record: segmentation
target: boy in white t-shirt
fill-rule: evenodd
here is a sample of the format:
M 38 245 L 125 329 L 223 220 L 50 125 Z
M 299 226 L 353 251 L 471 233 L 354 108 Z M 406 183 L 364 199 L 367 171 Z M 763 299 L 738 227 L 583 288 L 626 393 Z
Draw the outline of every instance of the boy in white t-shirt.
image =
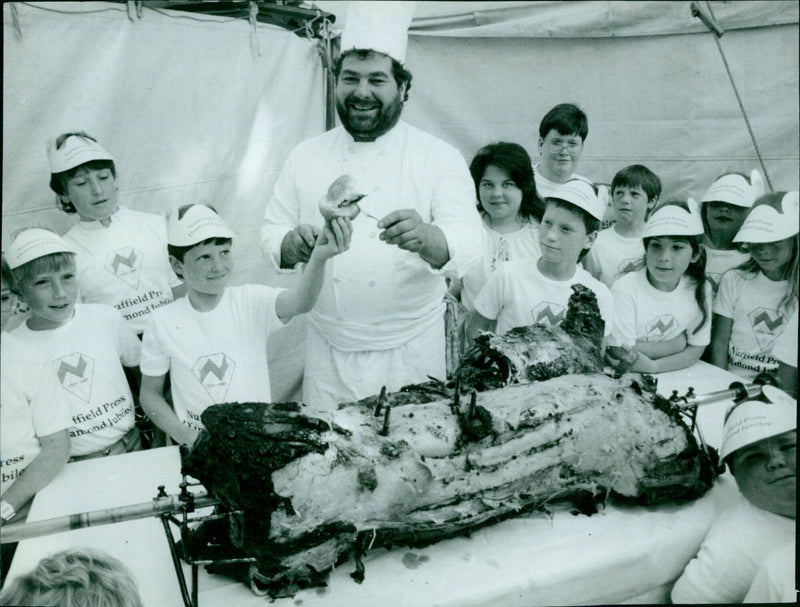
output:
M 623 273 L 633 268 L 645 255 L 642 240 L 647 213 L 655 206 L 661 194 L 662 184 L 658 176 L 643 165 L 631 165 L 617 172 L 612 181 L 611 188 L 611 197 L 614 214 L 614 225 L 600 231 L 591 249 L 583 260 L 583 265 L 592 275 L 610 288 L 615 280 Z
M 688 604 L 725 603 L 742 603 L 760 567 L 771 552 L 793 539 L 796 532 L 796 438 L 797 402 L 773 386 L 763 386 L 762 400 L 748 400 L 733 406 L 726 414 L 719 460 L 728 465 L 735 479 L 740 494 L 736 503 L 722 513 L 710 528 L 695 558 L 691 560 L 671 591 L 672 602 Z
M 290 290 L 258 285 L 229 286 L 233 269 L 231 253 L 233 234 L 218 214 L 211 207 L 195 204 L 181 207 L 168 218 L 168 231 L 170 262 L 177 275 L 183 279 L 187 287 L 187 296 L 154 311 L 144 334 L 141 369 L 143 377 L 140 399 L 143 409 L 154 423 L 177 442 L 191 444 L 203 428 L 201 414 L 210 405 L 228 402 L 271 402 L 267 354 L 268 335 L 298 314 L 306 313 L 313 307 L 322 285 L 326 260 L 349 248 L 352 226 L 349 219 L 338 218 L 327 224 L 317 241 L 299 284 Z M 163 393 L 166 373 L 170 373 L 174 409 L 165 400 Z
M 13 335 L 47 353 L 54 363 L 60 385 L 59 395 L 67 405 L 71 416 L 70 443 L 72 460 L 112 455 L 141 449 L 139 434 L 134 424 L 134 405 L 123 367 L 137 367 L 140 355 L 140 342 L 125 324 L 118 311 L 102 304 L 79 304 L 74 249 L 53 232 L 39 228 L 30 228 L 16 234 L 6 253 L 15 289 L 30 310 L 27 319 L 12 331 Z M 40 381 L 32 368 L 23 379 L 29 382 Z
M 535 324 L 558 325 L 564 318 L 573 284 L 583 284 L 595 293 L 607 336 L 611 333 L 613 302 L 609 289 L 577 264 L 593 244 L 605 207 L 597 197 L 593 186 L 579 179 L 566 182 L 552 197 L 545 200 L 546 206 L 540 229 L 541 257 L 537 260 L 522 260 L 501 263 L 491 275 L 475 301 L 468 338 L 472 341 L 481 331 L 490 330 L 502 334 L 515 327 Z
M 2 366 L 0 370 L 0 474 L 0 524 L 13 520 L 21 520 L 32 497 L 52 480 L 69 459 L 70 443 L 68 429 L 71 424 L 68 412 L 60 395 L 60 389 L 55 370 L 48 356 L 8 333 L 3 333 L 0 343 Z M 2 287 L 4 291 L 13 283 L 9 269 L 4 257 L 2 263 Z M 16 296 L 10 293 L 8 303 L 4 298 L 3 305 L 13 305 Z M 7 315 L 3 314 L 2 329 L 6 328 Z M 36 381 L 25 381 L 30 376 L 36 377 Z

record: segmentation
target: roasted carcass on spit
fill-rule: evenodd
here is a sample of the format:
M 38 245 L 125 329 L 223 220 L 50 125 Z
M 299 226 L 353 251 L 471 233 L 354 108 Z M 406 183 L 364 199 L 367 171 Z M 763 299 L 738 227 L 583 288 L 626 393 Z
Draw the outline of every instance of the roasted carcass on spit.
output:
M 435 395 L 435 391 L 406 392 L 344 405 L 327 421 L 304 414 L 303 405 L 254 403 L 215 405 L 202 415 L 207 430 L 184 458 L 184 472 L 201 480 L 208 490 L 232 510 L 229 538 L 237 548 L 258 558 L 258 565 L 251 569 L 252 580 L 275 596 L 289 595 L 301 587 L 324 584 L 325 575 L 337 562 L 369 545 L 403 544 L 414 545 L 433 542 L 559 499 L 611 492 L 647 503 L 692 499 L 704 493 L 714 481 L 713 459 L 701 450 L 677 414 L 658 409 L 654 393 L 632 376 L 617 379 L 599 374 L 565 376 L 541 382 L 413 404 L 400 404 L 410 393 Z

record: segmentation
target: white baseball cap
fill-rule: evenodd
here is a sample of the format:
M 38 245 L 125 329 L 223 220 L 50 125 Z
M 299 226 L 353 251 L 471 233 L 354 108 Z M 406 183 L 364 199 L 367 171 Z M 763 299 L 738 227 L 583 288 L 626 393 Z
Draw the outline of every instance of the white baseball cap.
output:
M 202 204 L 192 204 L 187 208 L 175 209 L 167 219 L 167 226 L 168 244 L 175 246 L 191 246 L 211 238 L 228 238 L 232 239 L 234 235 L 219 215 L 211 208 Z
M 703 197 L 701 202 L 719 201 L 737 206 L 748 208 L 752 206 L 756 199 L 765 193 L 764 182 L 763 178 L 758 170 L 752 170 L 750 177 L 750 183 L 741 174 L 727 174 L 720 177 L 713 183 Z
M 588 213 L 593 217 L 599 220 L 603 219 L 606 209 L 607 203 L 598 197 L 592 185 L 584 180 L 578 179 L 572 179 L 559 186 L 548 198 L 555 198 L 560 199 L 575 205 Z
M 415 1 L 382 1 L 380 2 L 349 2 L 344 31 L 341 38 L 341 53 L 354 49 L 370 49 L 385 54 L 401 63 L 405 61 L 408 37 L 408 28 L 412 20 L 415 8 Z
M 761 392 L 770 402 L 748 400 L 734 405 L 728 410 L 724 424 L 722 442 L 719 455 L 721 464 L 731 454 L 737 450 L 766 438 L 776 436 L 797 428 L 797 402 L 784 392 L 774 386 L 764 385 Z
M 775 242 L 797 235 L 800 230 L 800 193 L 796 191 L 790 191 L 785 194 L 780 202 L 781 212 L 770 203 L 757 204 L 751 209 L 732 242 L 760 243 Z
M 664 203 L 655 208 L 646 222 L 642 236 L 644 238 L 663 236 L 698 236 L 703 234 L 704 230 L 697 202 L 690 197 L 687 201 L 688 211 L 684 208 L 674 204 Z
M 109 160 L 113 163 L 114 159 L 99 143 L 77 133 L 69 136 L 64 140 L 60 148 L 56 148 L 56 140 L 49 140 L 47 148 L 48 160 L 51 174 L 60 173 L 94 160 Z
M 43 228 L 28 228 L 18 232 L 12 237 L 12 241 L 5 253 L 6 260 L 10 269 L 15 269 L 35 259 L 49 254 L 62 252 L 76 254 L 76 250 L 55 233 Z

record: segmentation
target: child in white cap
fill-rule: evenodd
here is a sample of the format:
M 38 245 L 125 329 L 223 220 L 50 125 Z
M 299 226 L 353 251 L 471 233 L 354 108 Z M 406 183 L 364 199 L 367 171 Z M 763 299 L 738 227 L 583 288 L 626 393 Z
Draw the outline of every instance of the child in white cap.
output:
M 6 252 L 6 258 L 12 274 L 14 290 L 29 307 L 29 315 L 25 321 L 11 331 L 12 335 L 47 353 L 55 365 L 60 387 L 59 396 L 66 404 L 71 415 L 70 446 L 72 460 L 116 454 L 141 449 L 139 433 L 134 424 L 134 405 L 123 367 L 137 367 L 140 356 L 140 342 L 115 309 L 101 304 L 77 304 L 78 294 L 74 248 L 53 232 L 39 228 L 28 228 L 16 234 Z M 39 377 L 26 374 L 27 382 L 41 381 Z
M 77 277 L 81 300 L 88 303 L 101 303 L 115 307 L 136 334 L 141 335 L 149 312 L 172 301 L 174 296 L 182 294 L 181 284 L 170 268 L 166 254 L 166 225 L 164 217 L 119 207 L 117 173 L 114 158 L 91 136 L 81 131 L 63 134 L 48 144 L 48 158 L 51 172 L 50 187 L 58 195 L 58 208 L 69 214 L 77 214 L 79 220 L 62 236 L 76 251 Z
M 733 240 L 748 212 L 758 197 L 765 193 L 764 181 L 758 170 L 753 170 L 749 177 L 740 173 L 726 173 L 717 178 L 701 199 L 701 214 L 705 231 L 708 238 L 706 273 L 716 293 L 722 273 L 747 261 L 748 257 Z
M 726 415 L 719 458 L 729 466 L 741 494 L 735 505 L 725 511 L 712 526 L 703 542 L 697 555 L 688 565 L 674 586 L 671 596 L 674 603 L 739 603 L 743 601 L 760 566 L 767 555 L 795 537 L 796 495 L 796 438 L 797 402 L 776 388 L 763 386 L 764 400 L 749 400 L 733 406 Z
M 711 363 L 749 380 L 761 372 L 774 373 L 779 365 L 771 353 L 776 340 L 784 331 L 792 314 L 796 312 L 798 300 L 798 233 L 800 229 L 800 217 L 798 191 L 769 194 L 761 197 L 752 208 L 733 241 L 746 244 L 751 255 L 748 261 L 723 275 L 714 305 Z
M 481 331 L 493 329 L 499 336 L 515 327 L 537 324 L 558 325 L 564 318 L 573 284 L 583 284 L 595 293 L 605 326 L 606 337 L 611 333 L 613 301 L 609 289 L 578 264 L 594 242 L 606 206 L 597 196 L 593 185 L 578 179 L 566 182 L 549 198 L 545 199 L 545 209 L 540 228 L 540 243 L 541 256 L 536 260 L 522 259 L 501 263 L 491 275 L 474 302 L 474 312 L 470 320 L 469 337 L 473 340 Z
M 327 260 L 348 248 L 352 231 L 349 219 L 337 218 L 324 226 L 298 285 L 290 290 L 258 285 L 229 286 L 233 270 L 231 250 L 234 235 L 219 215 L 210 207 L 198 203 L 181 207 L 168 217 L 169 259 L 175 272 L 186 284 L 187 296 L 155 311 L 148 323 L 143 339 L 141 404 L 150 419 L 177 442 L 191 444 L 203 428 L 201 414 L 210 405 L 227 402 L 271 402 L 271 396 L 267 354 L 268 335 L 297 315 L 308 312 L 314 305 L 322 284 Z M 169 371 L 174 409 L 163 396 L 165 380 Z
M 69 458 L 70 444 L 68 429 L 71 424 L 53 363 L 45 353 L 36 349 L 14 335 L 4 333 L 0 342 L 2 366 L 0 372 L 0 496 L 0 521 L 5 522 L 17 518 L 30 499 L 53 478 Z M 10 271 L 4 256 L 2 262 L 2 286 L 4 293 L 13 284 Z M 6 328 L 8 317 L 4 314 L 2 318 L 2 329 Z M 30 381 L 30 377 L 35 377 L 37 381 Z M 12 301 L 17 296 L 10 294 Z
M 614 327 L 607 352 L 609 362 L 620 371 L 630 370 L 649 373 L 658 373 L 685 368 L 697 362 L 710 341 L 711 323 L 711 288 L 705 279 L 705 254 L 703 228 L 696 202 L 690 198 L 688 202 L 668 201 L 661 204 L 650 215 L 643 232 L 645 256 L 636 269 L 621 276 L 614 284 L 611 290 L 614 300 Z

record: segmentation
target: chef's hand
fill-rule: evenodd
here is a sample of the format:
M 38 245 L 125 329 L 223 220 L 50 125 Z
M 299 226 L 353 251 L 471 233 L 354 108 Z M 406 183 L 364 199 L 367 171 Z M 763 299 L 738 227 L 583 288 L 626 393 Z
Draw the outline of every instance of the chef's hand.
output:
M 316 226 L 308 224 L 301 224 L 286 234 L 281 243 L 281 255 L 280 268 L 292 268 L 299 262 L 306 263 L 309 259 L 317 239 L 321 232 L 320 228 Z
M 412 209 L 403 209 L 391 212 L 378 222 L 378 228 L 383 230 L 380 234 L 380 239 L 389 244 L 395 245 L 402 249 L 418 254 L 435 269 L 441 268 L 449 261 L 450 256 L 446 240 L 440 228 L 424 222 L 418 212 Z

